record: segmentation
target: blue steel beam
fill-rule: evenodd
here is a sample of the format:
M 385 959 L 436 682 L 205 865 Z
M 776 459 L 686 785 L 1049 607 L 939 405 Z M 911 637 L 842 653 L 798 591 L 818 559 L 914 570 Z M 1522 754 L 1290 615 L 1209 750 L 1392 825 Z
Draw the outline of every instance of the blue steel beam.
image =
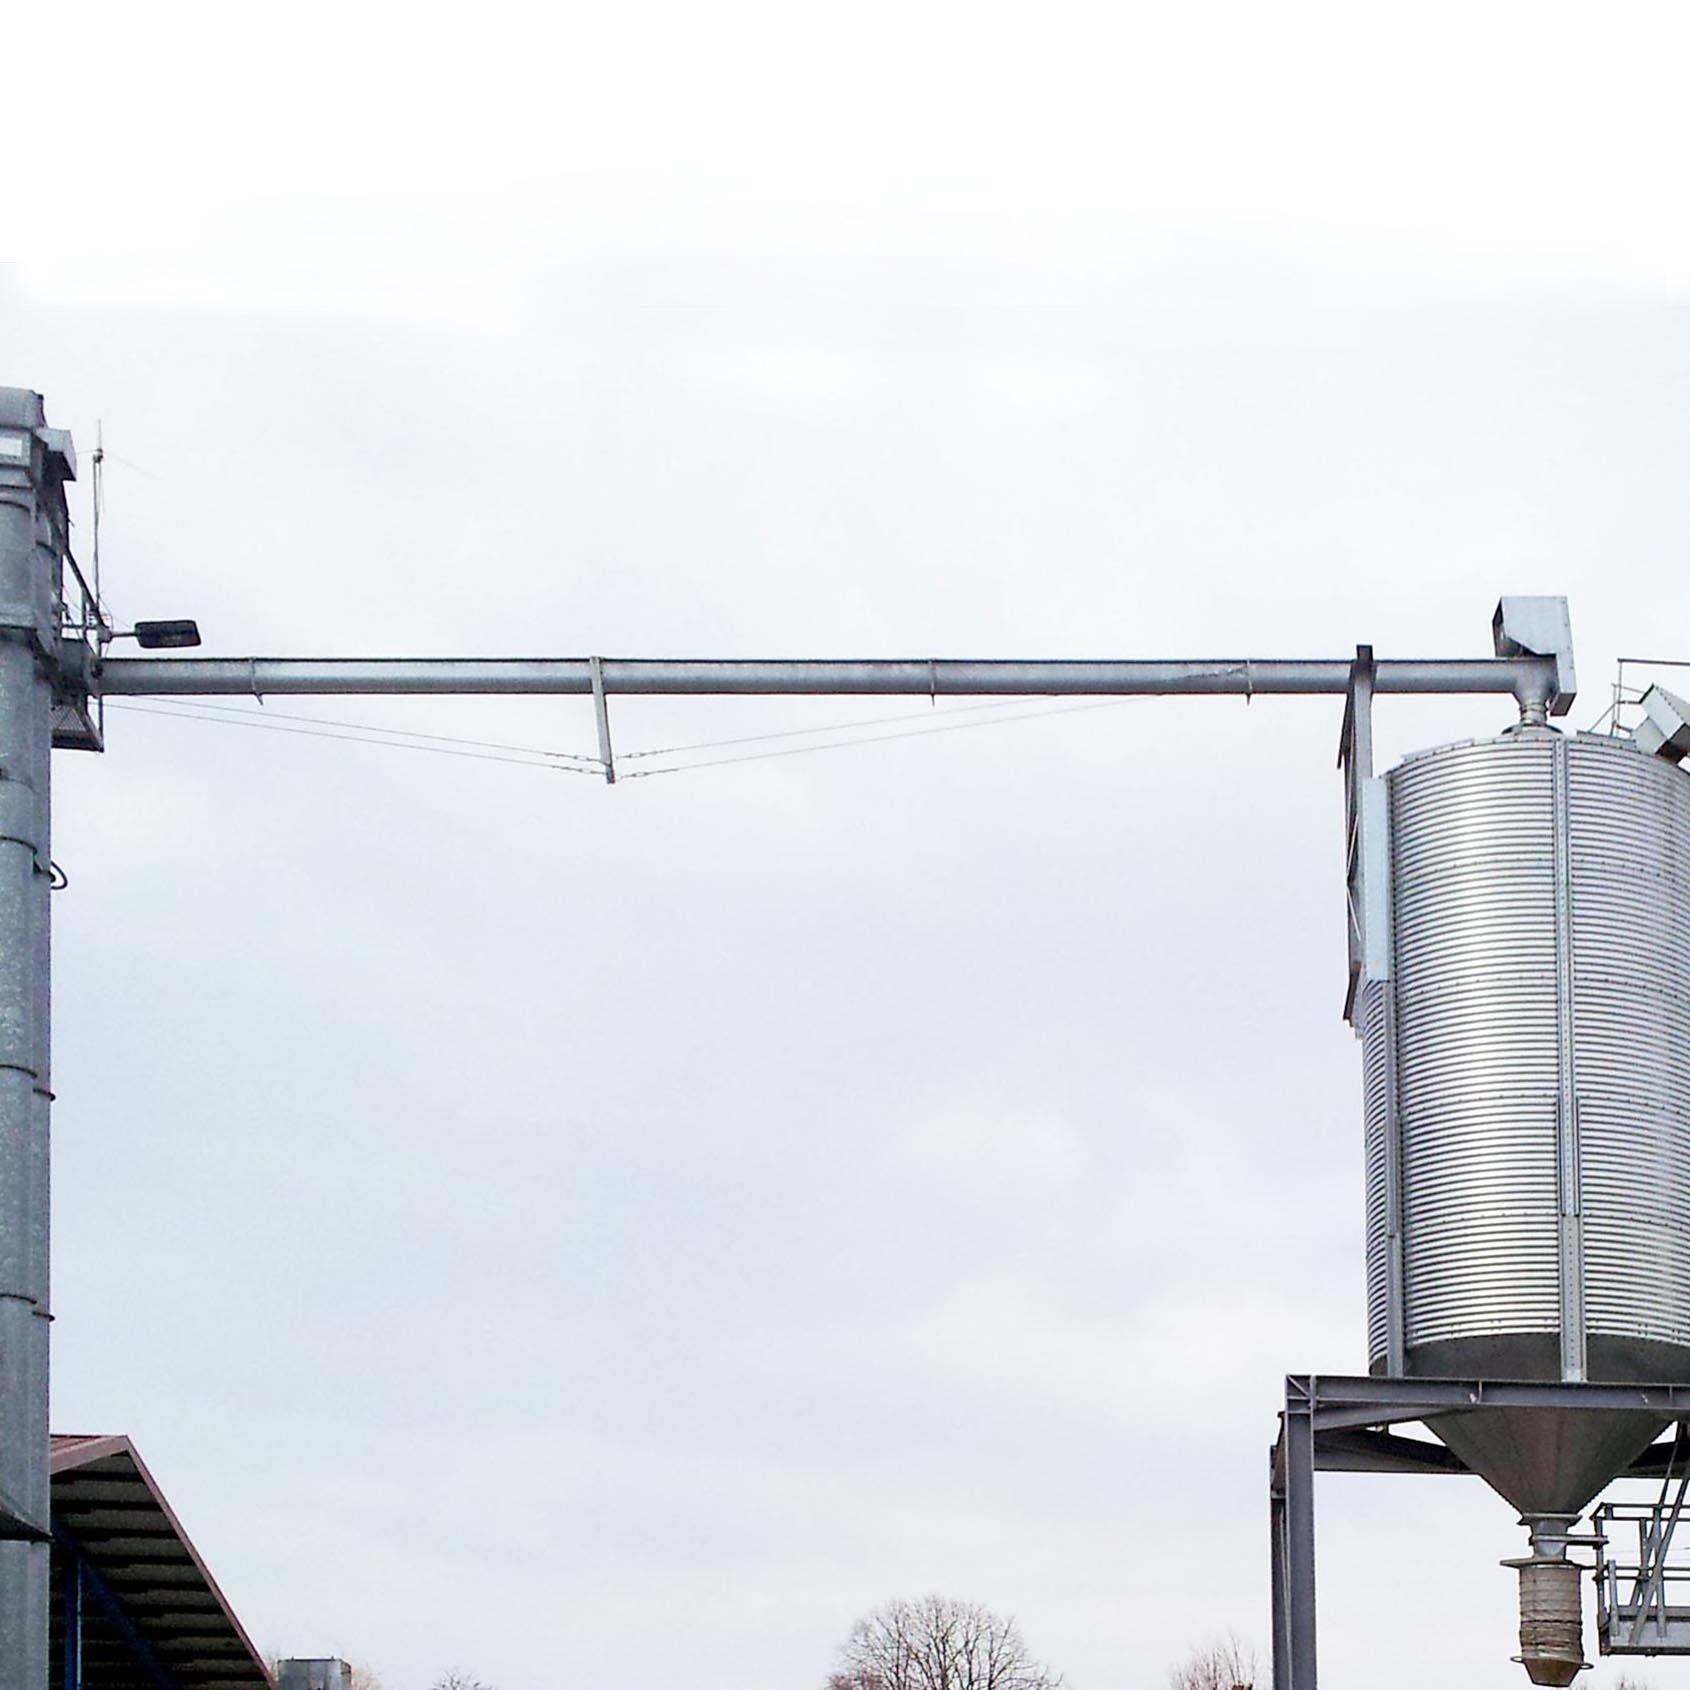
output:
M 61 1525 L 54 1524 L 53 1539 L 79 1573 L 83 1594 L 91 1595 L 129 1647 L 137 1660 L 159 1690 L 181 1690 L 180 1684 L 166 1668 L 136 1626 L 134 1621 L 98 1570 L 83 1554 L 74 1537 Z
M 82 1624 L 84 1569 L 82 1561 L 73 1554 L 67 1554 L 64 1565 L 63 1598 L 64 1631 L 63 1646 L 63 1690 L 82 1690 Z

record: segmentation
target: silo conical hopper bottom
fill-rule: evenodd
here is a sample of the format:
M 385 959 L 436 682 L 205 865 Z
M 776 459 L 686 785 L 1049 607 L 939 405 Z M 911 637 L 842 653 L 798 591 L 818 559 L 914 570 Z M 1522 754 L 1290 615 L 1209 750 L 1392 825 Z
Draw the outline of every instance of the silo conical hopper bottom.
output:
M 1611 1481 L 1648 1448 L 1670 1423 L 1664 1416 L 1625 1410 L 1573 1410 L 1549 1408 L 1483 1408 L 1428 1420 L 1428 1428 L 1523 1516 L 1576 1515 Z
M 1670 1422 L 1665 1417 L 1637 1411 L 1546 1408 L 1485 1408 L 1430 1419 L 1428 1426 L 1469 1467 L 1518 1510 L 1531 1535 L 1531 1556 L 1506 1563 L 1519 1574 L 1521 1662 L 1533 1684 L 1556 1687 L 1570 1686 L 1584 1668 L 1580 1566 L 1567 1558 L 1567 1536 L 1590 1501 L 1649 1447 Z

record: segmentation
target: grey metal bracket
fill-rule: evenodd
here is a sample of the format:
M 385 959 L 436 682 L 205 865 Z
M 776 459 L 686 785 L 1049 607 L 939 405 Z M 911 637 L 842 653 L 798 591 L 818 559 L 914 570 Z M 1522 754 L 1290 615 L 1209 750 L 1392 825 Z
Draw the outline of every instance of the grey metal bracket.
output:
M 100 752 L 104 750 L 102 705 L 93 691 L 95 649 L 82 637 L 65 637 L 58 641 L 54 690 L 53 748 Z
M 1363 994 L 1369 986 L 1388 981 L 1392 973 L 1387 792 L 1383 781 L 1374 775 L 1372 708 L 1376 690 L 1377 666 L 1371 645 L 1359 645 L 1350 672 L 1337 761 L 1344 777 L 1348 970 L 1343 1016 L 1356 1026 Z
M 604 673 L 604 659 L 594 655 L 588 659 L 590 681 L 595 710 L 599 755 L 606 783 L 614 786 L 616 778 Z
M 0 1541 L 6 1541 L 39 1543 L 51 1541 L 51 1532 L 30 1520 L 25 1510 L 4 1493 L 0 1491 Z
M 1373 775 L 1372 725 L 1371 721 L 1375 666 L 1372 646 L 1358 644 L 1356 660 L 1351 669 L 1339 741 L 1338 764 L 1345 782 L 1345 820 L 1348 970 L 1343 1014 L 1352 1023 L 1366 965 L 1365 869 L 1362 850 L 1363 818 L 1363 791 Z

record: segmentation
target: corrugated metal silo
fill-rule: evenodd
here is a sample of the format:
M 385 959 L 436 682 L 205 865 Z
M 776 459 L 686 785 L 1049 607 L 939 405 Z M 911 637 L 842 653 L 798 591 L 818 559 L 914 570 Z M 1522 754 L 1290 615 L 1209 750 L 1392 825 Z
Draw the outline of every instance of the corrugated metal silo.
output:
M 1364 987 L 1354 1007 L 1365 1072 L 1369 1342 L 1372 1372 L 1401 1377 L 1690 1382 L 1690 775 L 1630 741 L 1532 726 L 1412 756 L 1388 775 L 1390 970 Z M 1538 1550 L 1563 1535 L 1580 1509 L 1662 1431 L 1666 1420 L 1647 1413 L 1485 1408 L 1435 1421 L 1436 1433 L 1525 1516 Z M 1564 1661 L 1526 1659 L 1537 1682 L 1569 1683 L 1578 1660 Z M 1522 1568 L 1522 1592 L 1546 1584 L 1542 1553 Z

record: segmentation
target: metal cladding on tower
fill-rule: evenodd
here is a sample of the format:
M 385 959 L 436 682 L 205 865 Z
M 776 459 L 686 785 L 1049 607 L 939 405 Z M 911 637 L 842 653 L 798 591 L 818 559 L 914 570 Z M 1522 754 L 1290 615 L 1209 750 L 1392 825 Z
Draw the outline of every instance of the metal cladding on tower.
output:
M 0 1685 L 46 1686 L 49 1660 L 50 1486 L 48 1469 L 49 1243 L 51 850 L 50 757 L 54 736 L 57 653 L 62 614 L 61 563 L 69 548 L 65 482 L 75 475 L 69 436 L 47 427 L 42 398 L 31 390 L 0 387 Z
M 1369 1347 L 1373 1373 L 1404 1377 L 1690 1382 L 1690 1003 L 1690 775 L 1627 738 L 1565 734 L 1530 722 L 1511 732 L 1411 756 L 1386 777 L 1389 961 L 1361 984 L 1352 1010 L 1365 1055 Z M 1442 1440 L 1521 1512 L 1533 1535 L 1533 1556 L 1521 1568 L 1523 1658 L 1536 1683 L 1568 1683 L 1580 1664 L 1576 1625 L 1547 1624 L 1538 1597 L 1553 1588 L 1565 1606 L 1565 1538 L 1580 1509 L 1659 1434 L 1667 1420 L 1649 1413 L 1488 1408 L 1431 1422 Z

